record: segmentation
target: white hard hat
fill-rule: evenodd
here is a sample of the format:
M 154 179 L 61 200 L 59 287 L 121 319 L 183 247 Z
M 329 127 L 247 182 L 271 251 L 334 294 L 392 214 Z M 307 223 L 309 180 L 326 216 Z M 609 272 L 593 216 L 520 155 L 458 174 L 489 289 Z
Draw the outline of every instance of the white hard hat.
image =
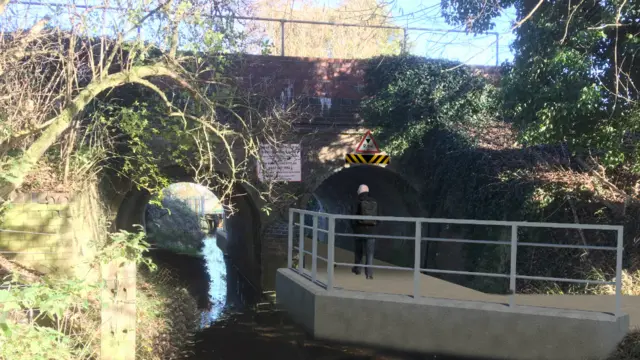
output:
M 360 185 L 357 192 L 359 196 L 361 193 L 368 192 L 369 192 L 369 189 L 367 185 L 363 184 L 361 185 Z

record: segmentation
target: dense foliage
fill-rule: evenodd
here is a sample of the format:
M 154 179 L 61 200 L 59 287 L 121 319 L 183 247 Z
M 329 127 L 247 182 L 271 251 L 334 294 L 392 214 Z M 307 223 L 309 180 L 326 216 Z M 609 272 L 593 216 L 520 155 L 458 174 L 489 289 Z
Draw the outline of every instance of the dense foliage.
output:
M 287 56 L 353 59 L 354 58 L 368 58 L 382 54 L 400 54 L 403 36 L 401 31 L 396 29 L 337 26 L 322 26 L 306 24 L 287 23 L 284 27 L 284 51 Z M 342 23 L 365 23 L 371 26 L 394 26 L 389 4 L 383 1 L 375 0 L 340 0 L 333 6 L 328 6 L 313 0 L 255 0 L 256 8 L 255 16 L 266 18 L 287 18 L 308 21 Z M 259 22 L 253 26 L 259 29 L 264 28 L 260 33 L 266 34 L 271 43 L 270 55 L 279 55 L 281 51 L 281 24 L 277 22 Z
M 203 239 L 206 233 L 203 227 L 203 221 L 197 215 L 203 216 L 194 211 L 193 205 L 188 203 L 185 199 L 170 195 L 164 195 L 161 206 L 153 204 L 148 205 L 146 220 L 147 231 L 150 241 L 159 248 L 170 249 L 180 253 L 191 254 L 196 255 L 200 253 Z
M 640 4 L 636 1 L 613 0 L 599 1 L 561 1 L 503 0 L 493 3 L 459 0 L 443 0 L 442 5 L 444 14 L 451 24 L 466 25 L 469 31 L 482 32 L 495 26 L 493 20 L 502 13 L 502 9 L 515 6 L 520 26 L 515 29 L 516 39 L 512 46 L 515 57 L 513 64 L 508 65 L 502 88 L 505 116 L 521 130 L 520 137 L 523 142 L 531 145 L 566 142 L 572 151 L 593 151 L 607 167 L 628 163 L 636 173 L 640 170 L 637 161 L 640 154 L 635 137 L 640 129 L 640 94 L 637 87 L 640 80 L 640 61 L 637 56 L 640 49 Z
M 424 134 L 433 129 L 445 129 L 456 132 L 466 128 L 478 128 L 486 124 L 488 119 L 495 119 L 496 105 L 494 94 L 495 90 L 483 77 L 474 76 L 469 68 L 458 66 L 459 63 L 442 60 L 432 60 L 416 57 L 380 57 L 372 59 L 365 73 L 366 91 L 370 96 L 362 102 L 362 114 L 371 126 L 378 127 L 378 135 L 387 146 L 386 150 L 393 154 L 399 155 L 410 149 L 419 149 L 424 145 L 423 140 Z
M 633 240 L 638 227 L 636 206 L 619 207 L 610 206 L 615 201 L 602 183 L 589 177 L 584 171 L 572 168 L 573 160 L 565 145 L 514 147 L 513 132 L 508 125 L 500 121 L 498 109 L 500 92 L 483 78 L 456 64 L 439 61 L 397 57 L 371 61 L 367 81 L 369 98 L 363 102 L 363 112 L 370 123 L 376 127 L 376 137 L 380 138 L 384 150 L 393 154 L 394 167 L 403 169 L 403 173 L 420 185 L 421 202 L 428 216 L 442 218 L 465 218 L 495 220 L 600 223 L 624 223 L 627 230 L 628 252 L 634 251 Z M 526 275 L 573 278 L 593 277 L 611 279 L 615 265 L 611 258 L 596 251 L 586 256 L 582 251 L 530 248 L 518 249 L 518 268 Z M 467 245 L 448 254 L 448 246 L 431 243 L 427 254 L 441 253 L 441 257 L 429 257 L 430 266 L 471 271 L 508 272 L 508 254 L 504 247 L 489 245 Z M 528 229 L 520 234 L 523 238 L 568 243 L 611 244 L 612 238 L 605 234 L 592 232 L 587 234 L 575 231 L 553 231 Z M 472 239 L 511 239 L 508 229 L 457 226 L 448 228 L 429 226 L 430 236 Z M 507 283 L 501 280 L 457 277 L 450 279 L 486 291 L 504 291 Z M 561 291 L 585 291 L 576 287 L 536 282 L 518 283 L 519 292 Z M 633 256 L 626 255 L 626 267 L 633 268 Z

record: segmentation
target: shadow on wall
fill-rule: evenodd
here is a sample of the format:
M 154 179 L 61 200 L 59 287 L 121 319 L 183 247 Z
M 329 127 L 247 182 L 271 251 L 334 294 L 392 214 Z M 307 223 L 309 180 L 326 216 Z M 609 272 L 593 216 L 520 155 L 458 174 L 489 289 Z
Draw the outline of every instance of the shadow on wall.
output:
M 232 196 L 230 200 L 235 212 L 229 215 L 225 219 L 225 229 L 227 232 L 228 239 L 227 251 L 233 263 L 250 284 L 260 291 L 262 284 L 262 249 L 260 235 L 260 214 L 257 206 L 244 188 L 240 185 L 236 185 Z
M 351 214 L 356 203 L 358 186 L 362 184 L 368 185 L 371 196 L 378 201 L 380 216 L 409 217 L 418 217 L 426 215 L 420 206 L 418 192 L 405 180 L 401 176 L 390 170 L 377 166 L 361 165 L 351 167 L 341 170 L 328 178 L 315 190 L 314 195 L 321 208 L 330 213 Z M 404 240 L 377 239 L 376 244 L 376 258 L 401 266 L 413 266 L 413 241 Z M 378 234 L 382 235 L 405 236 L 413 236 L 415 232 L 415 225 L 409 223 L 385 221 L 378 225 Z M 336 235 L 336 246 L 349 250 L 353 249 L 353 237 Z M 346 220 L 336 220 L 336 233 L 352 233 L 350 221 Z

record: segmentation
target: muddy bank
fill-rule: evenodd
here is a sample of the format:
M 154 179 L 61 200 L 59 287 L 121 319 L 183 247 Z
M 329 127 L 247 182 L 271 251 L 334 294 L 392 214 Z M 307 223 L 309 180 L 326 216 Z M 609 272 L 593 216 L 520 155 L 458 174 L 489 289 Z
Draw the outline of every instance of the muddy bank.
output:
M 188 289 L 190 295 L 197 301 L 198 308 L 203 309 L 209 308 L 210 304 L 208 293 L 209 285 L 211 280 L 206 270 L 206 260 L 202 257 L 181 254 L 177 254 L 169 250 L 159 249 L 149 250 L 148 256 L 157 264 L 159 269 L 168 269 L 175 278 L 175 281 Z

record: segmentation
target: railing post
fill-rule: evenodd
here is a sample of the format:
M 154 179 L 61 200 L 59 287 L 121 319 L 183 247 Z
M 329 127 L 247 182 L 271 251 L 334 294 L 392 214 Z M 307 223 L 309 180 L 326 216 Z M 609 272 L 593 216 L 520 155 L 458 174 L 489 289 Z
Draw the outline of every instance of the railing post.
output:
M 287 268 L 291 269 L 293 266 L 293 223 L 294 209 L 290 207 L 289 211 L 288 232 L 288 249 Z
M 518 243 L 517 235 L 518 225 L 512 225 L 511 232 L 511 245 L 510 268 L 510 287 L 509 302 L 509 306 L 515 306 L 516 282 L 516 270 L 517 248 L 517 241 Z
M 419 219 L 415 224 L 415 233 L 414 256 L 414 299 L 420 298 L 420 281 L 421 279 L 420 274 L 421 263 L 420 265 L 421 255 L 422 229 L 422 223 Z
M 313 215 L 313 222 L 312 245 L 312 282 L 316 283 L 317 279 L 317 252 L 318 230 L 318 225 L 319 215 Z
M 334 270 L 334 266 L 335 236 L 335 218 L 330 213 L 328 217 L 329 222 L 328 237 L 328 241 L 327 276 L 327 290 L 329 291 L 333 290 Z
M 298 246 L 299 250 L 298 273 L 303 275 L 304 271 L 304 255 L 305 257 L 304 248 L 304 231 L 305 229 L 304 224 L 305 218 L 305 214 L 301 212 L 300 214 L 299 221 L 300 226 L 299 227 L 299 244 Z
M 402 50 L 402 55 L 406 55 L 408 52 L 407 45 L 408 47 L 408 38 L 407 27 L 403 28 L 403 37 Z
M 498 34 L 496 34 L 496 66 L 499 66 L 499 41 L 500 35 Z
M 281 56 L 285 56 L 285 23 L 284 21 L 280 21 L 281 39 Z
M 616 261 L 616 298 L 615 313 L 616 317 L 621 316 L 621 312 L 622 288 L 622 274 L 623 240 L 623 230 L 618 228 L 617 233 L 617 245 L 616 254 L 617 252 Z

